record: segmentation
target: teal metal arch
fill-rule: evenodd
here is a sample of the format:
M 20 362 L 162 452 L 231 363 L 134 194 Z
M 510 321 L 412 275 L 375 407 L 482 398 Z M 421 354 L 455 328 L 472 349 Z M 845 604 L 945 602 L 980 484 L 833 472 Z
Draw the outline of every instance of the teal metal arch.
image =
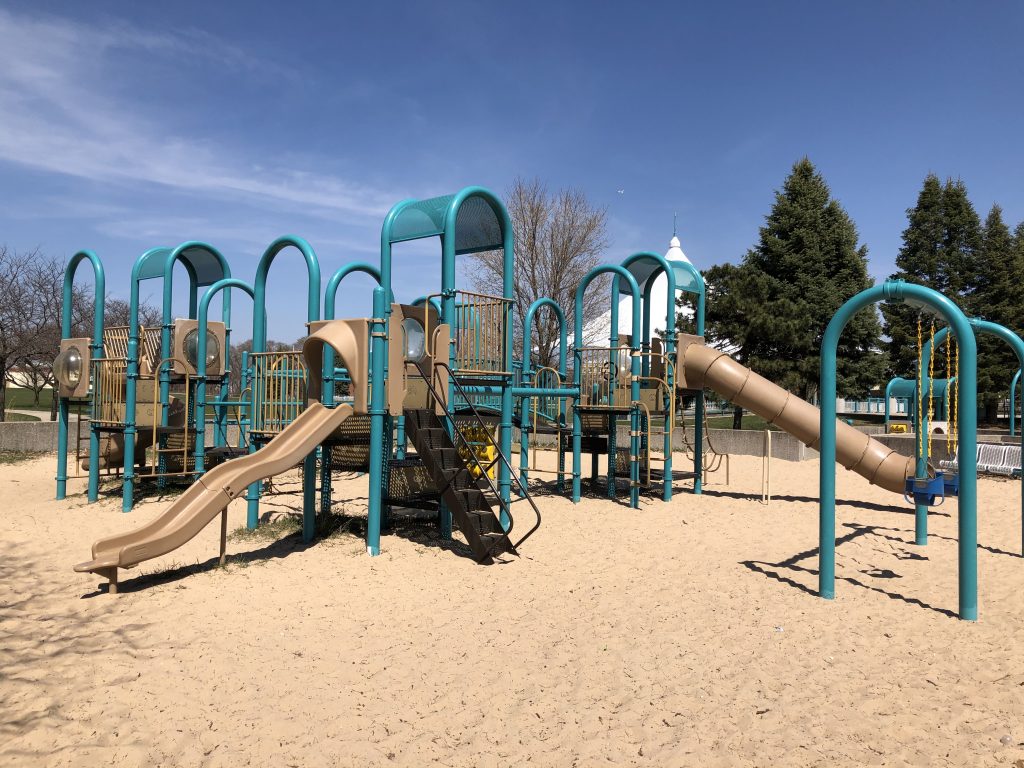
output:
M 438 236 L 442 249 L 441 322 L 456 327 L 456 255 L 503 249 L 503 298 L 511 300 L 513 296 L 513 272 L 514 236 L 509 215 L 504 205 L 494 193 L 482 187 L 470 186 L 454 194 L 424 200 L 406 199 L 394 205 L 385 218 L 381 232 L 381 285 L 385 296 L 392 295 L 392 250 L 393 244 Z M 370 555 L 379 554 L 379 535 L 382 510 L 384 433 L 388 427 L 384 387 L 376 387 L 372 389 L 370 406 L 371 428 L 367 548 Z M 512 382 L 510 376 L 501 376 L 501 419 L 499 425 L 499 450 L 508 457 L 511 447 L 512 419 Z M 511 475 L 507 464 L 500 462 L 498 477 L 499 494 L 505 503 L 510 503 Z M 507 323 L 504 341 L 505 354 L 504 369 L 509 372 L 512 367 L 512 323 Z M 374 314 L 374 331 L 384 334 L 391 307 L 382 300 L 382 315 Z M 442 509 L 441 520 L 442 535 L 450 535 L 450 515 Z M 453 334 L 446 363 L 451 364 L 456 341 Z M 386 358 L 388 341 L 385 337 L 381 354 Z M 466 218 L 460 226 L 460 215 L 466 210 Z M 454 397 L 453 384 L 448 397 Z
M 533 374 L 532 361 L 532 340 L 534 317 L 541 308 L 549 308 L 554 315 L 559 329 L 559 355 L 557 372 L 564 386 L 567 369 L 568 330 L 563 310 L 557 302 L 550 298 L 545 297 L 535 300 L 529 307 L 524 319 L 522 367 L 521 371 L 523 387 L 531 387 Z M 528 482 L 529 462 L 529 436 L 531 397 L 523 397 L 522 402 L 520 420 L 520 477 L 524 485 Z M 563 454 L 559 445 L 559 463 L 558 484 L 561 488 L 563 481 Z
M 315 252 L 307 241 L 297 236 L 287 235 L 275 239 L 264 252 L 258 264 L 253 284 L 254 293 L 253 332 L 252 349 L 254 353 L 266 352 L 266 289 L 270 267 L 278 255 L 287 248 L 294 247 L 303 258 L 307 271 L 307 322 L 314 322 L 320 319 L 321 270 Z M 316 474 L 315 469 L 316 452 L 314 451 L 303 461 L 303 512 L 304 520 L 315 513 Z M 258 524 L 261 483 L 257 482 L 249 486 L 247 493 L 247 527 L 251 530 L 256 528 Z M 250 440 L 250 451 L 254 453 L 257 448 L 254 441 Z M 306 375 L 311 376 L 317 372 L 308 371 Z
M 351 274 L 361 273 L 373 278 L 379 286 L 381 282 L 380 270 L 376 267 L 367 263 L 350 263 L 339 268 L 328 280 L 325 291 L 323 319 L 328 320 L 335 319 L 337 295 L 342 281 Z M 334 400 L 335 366 L 335 357 L 333 349 L 328 345 L 324 345 L 324 368 L 323 372 L 324 384 L 322 391 L 322 400 L 325 404 L 332 405 Z
M 91 250 L 83 250 L 76 253 L 69 261 L 65 269 L 62 297 L 61 339 L 71 338 L 72 328 L 74 278 L 79 266 L 85 261 L 92 266 L 94 282 L 93 331 L 89 346 L 91 360 L 103 358 L 104 311 L 105 307 L 105 272 L 100 258 Z M 66 498 L 67 466 L 67 451 L 69 420 L 69 404 L 67 398 L 58 398 L 58 458 L 56 499 L 60 500 Z M 87 499 L 90 503 L 98 499 L 99 435 L 94 425 L 90 421 L 90 449 Z M 87 370 L 81 375 L 90 376 L 91 372 Z
M 207 336 L 209 305 L 216 294 L 231 288 L 238 288 L 254 298 L 254 289 L 249 283 L 235 278 L 225 278 L 211 285 L 203 295 L 198 307 L 197 370 L 197 379 L 195 404 L 197 431 L 195 439 L 195 472 L 200 473 L 205 472 L 205 425 L 207 366 Z M 227 362 L 230 357 L 230 346 L 226 343 L 223 352 L 225 363 L 225 372 L 229 373 Z
M 189 276 L 190 318 L 196 318 L 198 299 L 198 288 L 212 284 L 219 280 L 231 277 L 230 267 L 225 257 L 214 247 L 204 242 L 188 241 L 176 247 L 164 258 L 161 347 L 161 359 L 165 360 L 171 356 L 171 334 L 173 327 L 173 277 L 175 264 L 181 263 Z M 161 366 L 159 373 L 163 424 L 167 421 L 171 369 Z M 230 294 L 225 294 L 222 304 L 222 321 L 230 328 Z M 229 348 L 230 338 L 228 334 L 225 346 Z
M 895 377 L 888 382 L 885 389 L 884 406 L 884 428 L 888 433 L 891 421 L 891 399 L 904 399 L 908 400 L 907 416 L 911 423 L 916 424 L 917 416 L 917 380 Z M 941 399 L 944 417 L 948 419 L 950 391 L 957 377 L 953 376 L 949 379 L 935 379 L 931 382 L 934 396 Z
M 961 437 L 960 486 L 958 514 L 959 612 L 960 619 L 976 620 L 978 607 L 977 592 L 977 543 L 976 410 L 977 384 L 976 379 L 977 349 L 974 334 L 965 315 L 950 299 L 927 287 L 896 281 L 887 281 L 853 296 L 843 305 L 828 324 L 821 345 L 819 392 L 821 400 L 820 427 L 819 596 L 832 600 L 835 595 L 835 518 L 837 349 L 842 330 L 860 309 L 884 300 L 906 303 L 942 317 L 952 328 L 961 350 L 957 374 L 959 382 L 959 429 Z M 926 476 L 928 467 L 918 461 L 917 476 Z
M 683 261 L 668 261 L 663 255 L 642 250 L 629 256 L 621 264 L 641 283 L 639 275 L 643 273 L 643 313 L 641 334 L 641 349 L 649 352 L 651 343 L 651 298 L 655 282 L 662 273 L 667 278 L 666 332 L 665 346 L 667 359 L 673 362 L 676 342 L 675 324 L 677 291 L 696 295 L 695 322 L 697 335 L 704 336 L 706 289 L 703 278 L 691 263 Z M 694 494 L 702 493 L 703 457 L 704 395 L 702 390 L 695 398 L 694 436 L 696 449 L 694 453 Z M 663 449 L 665 457 L 663 492 L 663 500 L 668 501 L 672 498 L 672 432 L 665 424 Z M 670 362 L 666 367 L 667 384 L 671 391 L 675 386 L 675 373 Z M 642 376 L 650 375 L 650 357 L 644 357 L 642 364 Z M 616 281 L 612 304 L 618 304 L 618 281 Z M 670 413 L 666 403 L 666 420 L 675 420 L 675 413 Z M 617 309 L 613 307 L 613 318 L 617 323 Z M 632 335 L 636 336 L 637 330 L 634 326 Z
M 994 336 L 1006 342 L 1014 352 L 1019 366 L 1024 367 L 1024 340 L 1007 328 L 999 324 L 978 318 L 968 318 L 968 323 L 975 333 Z M 949 333 L 949 326 L 938 329 L 933 337 L 925 342 L 922 353 L 922 375 L 924 375 L 923 361 L 929 359 L 932 349 L 946 339 Z M 927 517 L 919 513 L 916 517 L 918 543 L 925 544 L 927 537 Z M 1021 474 L 1021 550 L 1024 557 L 1024 473 Z M 919 462 L 923 459 L 926 464 L 930 457 L 928 453 L 928 441 L 925 439 L 923 457 L 919 456 Z M 926 414 L 921 414 L 921 419 L 924 423 L 925 435 L 930 428 Z M 1022 457 L 1024 457 L 1024 431 L 1021 436 Z M 919 454 L 923 442 L 917 440 L 915 444 Z M 976 407 L 976 399 L 974 405 L 970 410 L 974 411 Z M 959 458 L 964 457 L 961 449 Z
M 1010 391 L 1009 416 L 1010 416 L 1010 435 L 1014 437 L 1016 426 L 1016 408 L 1017 392 L 1020 382 L 1022 373 L 1022 369 L 1018 369 L 1011 382 Z
M 276 239 L 264 252 L 258 264 L 253 284 L 254 293 L 253 352 L 264 352 L 266 348 L 266 298 L 267 282 L 270 268 L 277 256 L 286 248 L 293 247 L 298 250 L 304 261 L 307 271 L 307 321 L 312 322 L 320 319 L 321 270 L 314 250 L 306 240 L 296 236 L 286 235 Z
M 338 269 L 328 280 L 325 291 L 323 319 L 335 319 L 337 295 L 341 283 L 349 274 L 361 273 L 372 277 L 378 285 L 382 284 L 381 271 L 376 267 L 365 262 L 348 263 Z
M 600 265 L 590 270 L 578 286 L 575 297 L 573 387 L 578 391 L 581 385 L 581 371 L 582 357 L 580 348 L 583 337 L 583 302 L 586 289 L 600 274 L 615 274 L 625 281 L 632 298 L 632 323 L 634 328 L 639 327 L 641 320 L 641 294 L 636 280 L 628 270 L 618 265 Z M 581 497 L 581 470 L 582 424 L 578 408 L 573 407 L 573 466 L 572 497 L 573 503 L 578 503 Z M 639 507 L 639 468 L 635 461 L 630 461 L 630 503 L 633 508 Z M 640 397 L 639 378 L 640 372 L 639 355 L 631 355 L 631 401 L 637 401 Z M 637 414 L 631 411 L 631 456 L 638 456 L 639 444 Z M 617 339 L 617 294 L 619 281 L 613 280 L 612 323 L 612 338 Z M 614 482 L 616 455 L 609 449 L 609 479 Z M 637 353 L 640 349 L 638 337 L 634 332 L 631 339 L 631 350 Z
M 165 360 L 170 354 L 170 335 L 173 318 L 173 271 L 175 264 L 182 263 L 189 277 L 189 317 L 195 317 L 198 288 L 230 275 L 230 267 L 221 253 L 209 244 L 197 241 L 188 241 L 173 249 L 159 247 L 147 250 L 133 263 L 129 311 L 129 334 L 127 348 L 127 370 L 124 436 L 124 460 L 122 480 L 122 511 L 127 512 L 132 509 L 134 501 L 134 460 L 137 426 L 135 422 L 137 401 L 137 381 L 139 374 L 139 310 L 141 281 L 163 277 L 162 306 L 161 357 Z M 160 368 L 160 398 L 164 405 L 162 418 L 166 420 L 169 391 L 169 373 Z M 225 322 L 229 323 L 230 303 L 224 305 Z
M 437 299 L 432 297 L 428 299 L 426 296 L 419 296 L 412 302 L 412 306 L 421 306 L 429 302 L 430 306 L 436 311 L 439 318 L 441 315 L 441 304 Z

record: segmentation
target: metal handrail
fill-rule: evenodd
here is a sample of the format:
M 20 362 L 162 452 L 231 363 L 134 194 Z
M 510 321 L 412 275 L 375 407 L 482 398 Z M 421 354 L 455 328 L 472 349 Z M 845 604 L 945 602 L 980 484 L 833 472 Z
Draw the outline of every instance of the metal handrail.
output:
M 513 530 L 514 522 L 510 503 L 506 503 L 464 436 L 455 424 L 455 419 L 449 410 L 444 399 L 439 396 L 430 379 L 418 361 L 415 367 L 424 380 L 436 403 L 440 405 L 446 416 L 451 422 L 456 433 L 486 480 L 499 505 L 509 519 L 509 527 L 505 532 L 506 537 Z M 528 501 L 534 512 L 537 521 L 529 531 L 512 546 L 513 551 L 517 551 L 519 546 L 538 530 L 541 524 L 541 513 L 519 477 L 515 472 L 510 463 L 488 431 L 485 429 L 488 439 L 495 448 L 497 455 L 510 472 L 510 479 L 514 479 L 523 497 Z M 440 361 L 434 361 L 434 367 L 442 367 L 449 373 L 449 379 L 455 386 L 460 396 L 465 400 L 478 424 L 485 427 L 485 423 L 449 365 Z M 495 544 L 486 552 L 490 555 Z

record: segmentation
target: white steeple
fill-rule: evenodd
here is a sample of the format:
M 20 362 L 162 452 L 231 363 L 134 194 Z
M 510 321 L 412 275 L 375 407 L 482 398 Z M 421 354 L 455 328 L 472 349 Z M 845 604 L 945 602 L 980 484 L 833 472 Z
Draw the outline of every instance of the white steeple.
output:
M 651 324 L 652 334 L 665 330 L 668 285 L 666 276 L 661 272 L 655 280 L 651 290 Z M 587 329 L 587 336 L 596 344 L 606 343 L 610 328 L 610 311 L 595 320 Z M 622 295 L 619 308 L 619 333 L 632 333 L 632 296 Z M 669 248 L 665 255 L 667 261 L 692 263 L 682 250 L 676 227 L 676 217 L 674 216 L 673 236 L 670 241 Z M 676 310 L 690 316 L 693 311 L 689 307 Z M 645 285 L 640 285 L 642 291 Z
M 670 246 L 665 255 L 666 260 L 670 261 L 683 261 L 691 264 L 691 262 L 682 250 L 680 241 L 677 235 L 677 217 L 674 213 L 674 220 L 673 235 L 670 241 Z

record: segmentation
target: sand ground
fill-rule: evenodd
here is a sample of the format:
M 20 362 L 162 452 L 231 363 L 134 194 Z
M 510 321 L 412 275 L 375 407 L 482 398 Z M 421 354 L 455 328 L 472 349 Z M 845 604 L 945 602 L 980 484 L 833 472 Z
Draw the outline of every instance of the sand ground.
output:
M 216 524 L 179 552 L 123 574 L 122 595 L 106 595 L 96 577 L 71 572 L 95 538 L 140 525 L 169 502 L 154 496 L 124 516 L 115 497 L 87 506 L 78 480 L 68 501 L 53 501 L 53 456 L 0 469 L 0 765 L 116 766 L 623 765 L 675 766 L 1024 765 L 1024 593 L 1019 482 L 985 478 L 980 483 L 980 622 L 957 621 L 956 506 L 952 501 L 934 511 L 928 547 L 914 547 L 910 507 L 855 475 L 839 470 L 837 600 L 817 598 L 817 463 L 773 462 L 776 499 L 760 504 L 761 459 L 734 456 L 729 486 L 715 477 L 702 498 L 680 492 L 670 504 L 646 498 L 640 510 L 594 496 L 575 506 L 561 497 L 539 496 L 545 523 L 517 557 L 487 568 L 473 564 L 461 546 L 439 542 L 430 528 L 406 526 L 383 540 L 383 555 L 368 559 L 358 534 L 366 479 L 350 478 L 336 484 L 336 509 L 355 515 L 351 530 L 305 547 L 293 533 L 276 540 L 232 539 L 229 565 L 218 568 Z M 263 507 L 270 516 L 298 509 L 297 495 L 275 496 Z M 231 529 L 244 523 L 244 503 L 230 509 Z M 276 484 L 282 492 L 299 489 L 294 474 Z

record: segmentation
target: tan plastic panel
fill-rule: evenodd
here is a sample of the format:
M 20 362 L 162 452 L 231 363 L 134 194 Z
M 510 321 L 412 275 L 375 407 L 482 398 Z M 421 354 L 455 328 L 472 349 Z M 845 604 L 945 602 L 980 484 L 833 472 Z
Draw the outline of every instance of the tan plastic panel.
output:
M 61 340 L 59 348 L 59 355 L 72 347 L 76 348 L 81 356 L 81 374 L 78 384 L 72 389 L 59 384 L 58 389 L 59 397 L 74 399 L 88 398 L 90 387 L 91 361 L 91 338 L 71 338 Z
M 389 414 L 393 416 L 400 416 L 403 412 L 404 403 L 408 390 L 404 356 L 404 344 L 402 332 L 402 323 L 405 317 L 403 309 L 400 305 L 392 305 L 392 311 L 389 319 L 388 332 L 388 349 L 387 402 Z
M 307 368 L 307 401 L 311 404 L 319 404 L 322 396 L 322 384 L 323 352 L 325 344 L 332 348 L 347 370 L 352 383 L 350 389 L 354 402 L 355 413 L 367 413 L 369 400 L 369 353 L 370 337 L 369 333 L 370 319 L 361 319 L 321 321 L 310 324 L 310 334 L 304 342 L 302 352 Z
M 811 448 L 818 449 L 820 436 L 820 410 L 746 368 L 725 353 L 695 342 L 691 338 L 679 352 L 680 372 L 687 388 L 709 388 L 734 404 L 753 412 L 792 435 Z M 914 458 L 903 456 L 842 421 L 836 420 L 836 461 L 861 475 L 874 484 L 896 493 L 904 494 L 905 478 L 914 474 Z
M 354 411 L 349 405 L 343 405 L 330 409 L 319 403 L 312 403 L 301 415 L 259 451 L 219 465 L 205 474 L 160 515 L 146 525 L 123 534 L 98 540 L 92 547 L 92 561 L 74 566 L 78 572 L 95 572 L 118 567 L 126 568 L 170 552 L 186 543 L 222 512 L 231 500 L 241 495 L 249 484 L 282 472 L 294 466 L 335 431 Z
M 173 326 L 171 357 L 173 358 L 172 369 L 175 374 L 181 375 L 186 373 L 190 376 L 197 376 L 197 370 L 187 361 L 184 349 L 184 341 L 187 334 L 192 330 L 198 328 L 198 319 L 176 318 Z M 208 321 L 207 326 L 208 333 L 216 338 L 219 345 L 220 353 L 217 363 L 213 366 L 207 368 L 206 375 L 212 377 L 223 375 L 226 347 L 226 327 L 223 322 L 215 321 Z M 151 366 L 155 366 L 155 361 Z
M 136 464 L 144 463 L 146 449 L 153 443 L 153 419 L 161 411 L 150 402 L 143 402 L 136 406 Z M 115 432 L 102 435 L 100 439 L 100 452 L 99 469 L 105 469 L 122 466 L 124 457 L 124 433 Z M 184 426 L 186 415 L 183 400 L 171 396 L 168 417 L 168 426 Z M 81 460 L 80 465 L 83 470 L 89 470 L 89 457 L 87 453 Z M 140 387 L 140 391 L 145 390 L 152 395 L 152 387 L 147 385 Z M 123 407 L 120 417 L 123 421 Z

